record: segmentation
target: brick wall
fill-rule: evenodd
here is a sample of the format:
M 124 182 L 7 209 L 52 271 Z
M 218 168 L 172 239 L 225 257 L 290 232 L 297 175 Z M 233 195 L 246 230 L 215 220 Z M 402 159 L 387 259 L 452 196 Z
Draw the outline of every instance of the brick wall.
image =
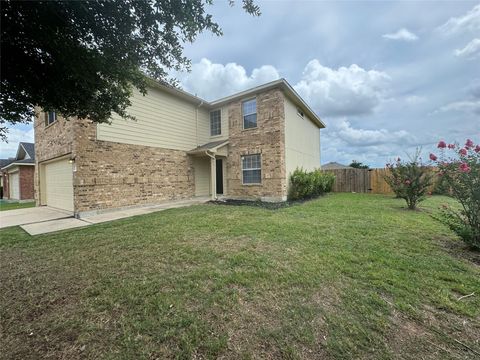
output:
M 275 89 L 257 95 L 257 128 L 243 130 L 242 101 L 235 101 L 228 105 L 229 129 L 229 152 L 227 160 L 227 196 L 234 198 L 258 198 L 263 200 L 280 201 L 286 199 L 287 189 L 285 163 L 285 129 L 284 96 L 281 90 Z M 242 185 L 242 176 L 241 155 L 262 154 L 262 183 L 258 185 Z
M 38 163 L 60 157 L 72 153 L 74 144 L 74 130 L 76 126 L 76 120 L 66 120 L 60 116 L 57 116 L 57 121 L 45 127 L 45 113 L 36 108 L 36 114 L 34 122 L 35 146 L 35 162 L 36 162 L 34 178 L 34 193 L 37 206 L 40 205 L 40 180 L 39 175 L 40 167 Z
M 137 205 L 158 203 L 167 200 L 190 198 L 194 196 L 194 179 L 192 159 L 183 151 L 152 147 L 101 141 L 96 140 L 96 126 L 88 121 L 80 121 L 75 129 L 75 141 L 73 151 L 75 155 L 74 200 L 76 212 L 84 212 Z
M 35 166 L 19 166 L 19 174 L 20 200 L 27 200 L 34 199 L 34 178 Z

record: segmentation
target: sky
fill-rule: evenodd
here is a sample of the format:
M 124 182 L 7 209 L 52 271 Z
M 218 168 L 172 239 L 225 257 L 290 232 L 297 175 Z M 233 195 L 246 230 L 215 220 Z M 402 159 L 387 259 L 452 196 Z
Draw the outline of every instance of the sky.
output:
M 207 32 L 201 34 L 194 43 L 185 45 L 185 55 L 192 60 L 191 71 L 173 74 L 179 79 L 183 89 L 207 100 L 213 100 L 279 78 L 285 78 L 324 121 L 326 128 L 321 130 L 321 164 L 333 161 L 348 164 L 354 159 L 374 167 L 381 167 L 397 156 L 404 158 L 421 146 L 425 160 L 434 151 L 439 140 L 462 143 L 468 138 L 480 143 L 480 2 L 476 1 L 274 1 L 256 1 L 262 12 L 261 17 L 254 17 L 242 11 L 241 2 L 237 0 L 232 8 L 227 1 L 217 1 L 207 9 L 222 28 L 224 36 L 218 37 Z M 10 128 L 9 144 L 0 143 L 0 157 L 15 156 L 17 141 L 33 141 L 32 125 L 21 125 Z

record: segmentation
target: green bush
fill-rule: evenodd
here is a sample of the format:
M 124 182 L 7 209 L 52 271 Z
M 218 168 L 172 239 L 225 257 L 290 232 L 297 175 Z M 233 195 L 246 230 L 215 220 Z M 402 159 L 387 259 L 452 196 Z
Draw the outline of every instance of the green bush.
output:
M 316 197 L 332 190 L 335 177 L 332 173 L 326 173 L 319 170 L 315 170 L 311 172 L 308 172 L 302 169 L 296 169 L 292 174 L 290 178 L 290 184 L 289 199 L 292 200 L 306 199 Z

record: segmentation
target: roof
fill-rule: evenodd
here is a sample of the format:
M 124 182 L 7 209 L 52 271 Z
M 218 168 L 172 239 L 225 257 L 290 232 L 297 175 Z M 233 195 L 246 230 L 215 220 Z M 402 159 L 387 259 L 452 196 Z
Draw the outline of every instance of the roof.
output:
M 29 158 L 35 159 L 35 145 L 34 143 L 20 142 L 19 146 L 20 145 L 23 146 L 23 147 L 26 152 L 31 157 Z
M 160 81 L 147 77 L 151 86 L 162 89 L 167 92 L 178 96 L 199 106 L 204 106 L 211 109 L 221 106 L 229 102 L 275 88 L 279 88 L 283 90 L 290 100 L 300 107 L 310 120 L 320 128 L 325 128 L 325 125 L 318 115 L 314 112 L 293 88 L 287 81 L 283 78 L 255 87 L 211 102 L 202 99 L 187 92 Z
M 0 169 L 6 169 L 18 165 L 35 165 L 35 147 L 34 143 L 20 142 L 18 146 L 17 152 L 15 158 L 6 159 L 2 159 L 0 163 Z M 5 163 L 2 161 L 7 160 Z
M 0 159 L 0 169 L 8 165 L 16 159 L 13 158 L 10 158 L 6 159 Z
M 335 162 L 329 162 L 329 163 L 322 165 L 321 168 L 323 170 L 343 169 L 352 168 L 349 166 L 345 165 Z
M 12 167 L 16 166 L 29 165 L 35 165 L 35 160 L 33 159 L 24 159 L 22 160 L 15 160 L 1 168 L 1 170 L 5 170 Z
M 210 142 L 203 145 L 197 147 L 187 152 L 191 154 L 196 153 L 202 153 L 207 151 L 216 152 L 217 149 L 228 144 L 228 140 L 220 140 L 218 141 Z

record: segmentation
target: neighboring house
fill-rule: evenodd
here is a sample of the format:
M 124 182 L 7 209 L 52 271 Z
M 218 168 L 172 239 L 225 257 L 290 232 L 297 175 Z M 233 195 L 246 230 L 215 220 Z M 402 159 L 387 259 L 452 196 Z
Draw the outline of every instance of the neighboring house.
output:
M 320 130 L 325 125 L 285 80 L 281 79 L 213 102 L 208 102 L 183 91 L 151 81 L 147 95 L 143 96 L 135 90 L 129 112 L 136 120 L 124 120 L 115 115 L 110 124 L 96 124 L 87 120 L 68 121 L 53 112 L 45 113 L 37 109 L 35 124 L 36 159 L 38 166 L 37 203 L 73 211 L 78 216 L 109 209 L 158 203 L 167 200 L 184 199 L 200 196 L 222 197 L 238 199 L 259 199 L 265 201 L 283 201 L 287 198 L 289 174 L 297 167 L 312 169 L 320 167 Z
M 35 147 L 33 143 L 19 142 L 15 159 L 7 159 L 1 166 L 1 170 L 3 190 L 3 199 L 20 200 L 34 200 L 34 185 L 35 163 Z
M 7 159 L 0 159 L 0 198 L 3 198 L 4 190 L 4 173 L 2 169 L 4 167 L 11 163 L 14 159 L 15 158 L 9 158 Z
M 330 162 L 321 166 L 321 169 L 323 170 L 327 170 L 344 169 L 348 169 L 352 168 L 352 167 L 335 162 Z

